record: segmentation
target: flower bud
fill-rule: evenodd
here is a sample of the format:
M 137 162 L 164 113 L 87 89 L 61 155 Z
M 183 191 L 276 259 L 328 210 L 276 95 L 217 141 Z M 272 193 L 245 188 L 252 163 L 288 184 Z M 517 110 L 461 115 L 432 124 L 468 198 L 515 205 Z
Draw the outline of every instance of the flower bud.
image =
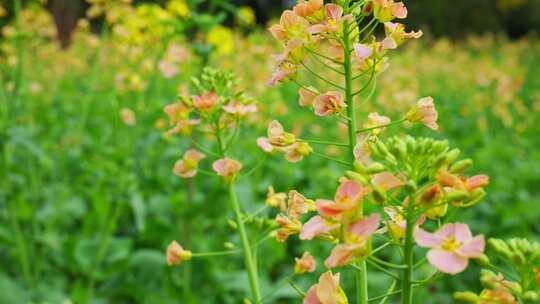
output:
M 477 188 L 479 189 L 476 189 L 472 192 L 468 201 L 464 202 L 464 204 L 460 207 L 471 207 L 476 205 L 482 201 L 485 198 L 486 194 L 485 190 L 481 188 Z
M 461 173 L 468 169 L 471 165 L 472 167 L 473 161 L 470 159 L 464 159 L 453 164 L 450 168 L 450 173 L 456 174 L 457 173 Z
M 223 244 L 224 248 L 231 250 L 229 249 L 234 249 L 236 247 L 234 243 L 230 242 L 226 242 Z
M 450 202 L 459 202 L 469 198 L 470 196 L 470 195 L 467 191 L 461 190 L 456 190 L 454 191 L 448 192 L 446 195 L 446 200 Z
M 447 140 L 443 140 L 445 141 L 436 141 L 432 146 L 432 147 L 431 151 L 436 154 L 438 154 L 444 152 L 448 149 L 449 144 Z
M 468 291 L 464 292 L 455 292 L 453 295 L 454 299 L 458 301 L 461 301 L 469 303 L 477 303 L 479 300 L 479 296 L 476 294 L 472 292 Z
M 484 254 L 482 254 L 482 255 L 475 259 L 473 260 L 481 266 L 485 266 L 486 267 L 490 265 L 490 260 L 488 256 Z
M 234 230 L 238 229 L 237 228 L 237 224 L 236 222 L 232 220 L 228 220 L 228 222 L 227 222 L 230 228 Z
M 380 163 L 374 162 L 366 168 L 367 173 L 372 174 L 374 174 L 382 172 L 386 170 L 386 169 L 384 165 Z
M 499 279 L 495 273 L 491 271 L 483 269 L 480 273 L 480 281 L 484 287 L 491 289 L 495 289 L 497 288 L 499 283 Z
M 375 144 L 382 155 L 386 155 L 390 154 L 387 147 L 381 140 L 377 140 Z
M 366 177 L 356 172 L 352 171 L 346 171 L 345 174 L 346 177 L 350 179 L 355 180 L 359 182 L 364 185 L 370 184 L 369 183 L 369 179 Z
M 519 267 L 526 265 L 527 261 L 524 255 L 520 252 L 514 252 L 511 257 L 511 259 L 516 266 L 521 266 Z
M 355 161 L 354 164 L 354 170 L 359 173 L 365 173 L 367 172 L 365 167 L 361 162 L 357 161 Z
M 368 145 L 371 152 L 373 156 L 381 158 L 385 157 L 384 156 L 382 152 L 381 152 L 375 143 L 369 143 Z
M 509 248 L 508 245 L 502 240 L 492 238 L 488 240 L 488 244 L 489 244 L 491 248 L 499 254 L 508 259 L 512 258 L 512 253 Z
M 533 291 L 528 291 L 523 294 L 523 298 L 526 302 L 530 302 L 533 303 L 538 302 L 540 298 L 537 292 Z
M 446 164 L 453 164 L 458 158 L 461 152 L 458 148 L 455 148 L 451 150 L 446 154 Z

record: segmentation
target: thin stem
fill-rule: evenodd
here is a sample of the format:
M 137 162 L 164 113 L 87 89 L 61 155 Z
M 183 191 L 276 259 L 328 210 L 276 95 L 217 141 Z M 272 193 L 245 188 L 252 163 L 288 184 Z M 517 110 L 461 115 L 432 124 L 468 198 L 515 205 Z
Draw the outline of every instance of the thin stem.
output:
M 376 268 L 380 271 L 396 280 L 401 280 L 401 278 L 396 274 L 388 270 L 377 263 L 371 259 L 367 259 L 367 262 L 371 265 Z
M 325 155 L 325 154 L 314 151 L 313 150 L 312 154 L 335 162 L 346 166 L 349 167 L 351 166 L 351 164 L 345 161 L 341 160 Z
M 407 267 L 404 265 L 400 265 L 385 261 L 376 257 L 372 255 L 368 258 L 379 264 L 390 268 L 400 269 L 404 269 Z
M 410 200 L 407 209 L 406 233 L 405 236 L 404 264 L 407 266 L 403 271 L 402 290 L 402 304 L 413 304 L 413 281 L 414 261 L 413 234 L 414 228 L 416 221 L 414 214 L 415 196 L 414 189 L 410 196 Z
M 301 297 L 305 297 L 305 292 L 300 289 L 301 288 L 297 286 L 292 280 L 293 279 L 288 278 L 287 280 L 291 286 Z
M 394 280 L 388 290 L 386 294 L 380 296 L 377 298 L 382 298 L 379 304 L 385 304 L 389 297 L 390 296 L 397 293 L 395 290 L 394 290 L 397 284 L 397 282 L 398 281 Z M 370 299 L 370 301 L 374 301 L 374 299 Z
M 242 252 L 239 250 L 229 250 L 227 251 L 208 252 L 202 253 L 193 253 L 192 256 L 193 257 L 199 258 L 206 257 L 223 256 L 228 255 L 232 255 L 237 254 Z
M 252 253 L 250 244 L 242 217 L 238 200 L 234 187 L 234 182 L 230 181 L 228 190 L 229 192 L 230 202 L 234 211 L 242 245 L 246 267 L 248 274 L 249 282 L 252 293 L 254 304 L 261 304 L 261 296 L 258 283 L 257 272 Z
M 336 88 L 342 90 L 346 90 L 343 87 L 330 81 L 327 79 L 321 76 L 310 68 L 305 63 L 301 62 L 301 65 L 309 72 L 314 76 L 319 79 Z
M 354 162 L 355 160 L 354 151 L 356 144 L 356 123 L 354 97 L 352 93 L 353 88 L 352 79 L 353 74 L 352 69 L 352 57 L 350 41 L 350 25 L 348 21 L 343 22 L 343 30 L 344 36 L 343 41 L 344 57 L 345 95 L 347 106 L 347 115 L 348 119 L 347 122 L 348 128 L 350 165 L 354 170 Z M 356 274 L 357 294 L 357 304 L 368 304 L 367 266 L 364 260 L 358 266 L 358 270 Z M 360 214 L 362 214 L 364 210 L 359 210 Z
M 304 139 L 297 139 L 311 144 L 322 145 L 336 146 L 343 147 L 349 147 L 349 144 L 346 144 L 338 142 L 326 141 L 322 140 Z
M 344 63 L 340 61 L 334 59 L 330 57 L 319 53 L 311 49 L 306 47 L 307 51 L 315 55 L 330 61 L 334 63 L 339 65 L 343 65 Z
M 343 72 L 329 65 L 323 61 L 315 55 L 311 57 L 315 58 L 314 59 L 325 67 L 333 71 L 338 74 L 343 75 Z
M 356 133 L 362 133 L 371 131 L 377 129 L 384 128 L 396 125 L 403 123 L 406 119 L 401 119 L 396 121 L 395 121 L 388 124 L 382 125 L 377 126 L 363 129 L 357 130 Z

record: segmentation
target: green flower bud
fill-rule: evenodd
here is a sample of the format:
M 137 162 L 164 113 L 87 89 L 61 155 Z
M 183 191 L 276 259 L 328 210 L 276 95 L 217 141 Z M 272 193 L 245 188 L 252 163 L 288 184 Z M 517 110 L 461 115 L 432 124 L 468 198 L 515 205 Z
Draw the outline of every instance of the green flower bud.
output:
M 475 189 L 471 194 L 469 200 L 464 203 L 461 207 L 471 207 L 476 205 L 482 201 L 485 198 L 486 194 L 485 190 L 482 188 L 477 188 L 479 189 Z
M 229 227 L 235 230 L 237 229 L 237 224 L 236 222 L 232 220 L 228 220 L 228 223 Z
M 455 148 L 451 150 L 446 154 L 446 164 L 453 164 L 458 158 L 461 152 L 459 149 Z
M 453 296 L 455 300 L 464 302 L 469 303 L 477 303 L 479 300 L 479 296 L 476 294 L 472 292 L 468 291 L 464 292 L 455 292 L 453 295 Z
M 397 166 L 397 161 L 393 155 L 391 154 L 389 154 L 385 157 L 385 161 L 389 163 L 394 166 Z
M 387 147 L 381 140 L 377 140 L 375 144 L 382 155 L 386 155 L 390 154 Z
M 523 299 L 528 302 L 533 303 L 538 302 L 540 299 L 540 298 L 537 292 L 533 291 L 528 291 L 523 294 Z
M 447 140 L 443 140 L 445 141 L 436 141 L 432 146 L 431 152 L 435 154 L 439 154 L 443 152 L 446 152 L 447 149 L 449 144 Z
M 454 190 L 456 191 L 452 191 L 446 194 L 446 200 L 450 202 L 457 202 L 465 200 L 469 198 L 470 196 L 469 192 L 462 190 Z
M 473 162 L 471 159 L 464 159 L 453 164 L 450 168 L 450 173 L 461 173 L 468 169 L 468 168 L 472 166 Z
M 473 260 L 481 266 L 483 266 L 488 267 L 490 264 L 490 260 L 488 256 L 484 254 L 481 255 L 481 256 Z
M 484 287 L 491 289 L 495 289 L 498 285 L 498 281 L 497 276 L 494 272 L 487 270 L 483 269 L 480 273 L 480 281 Z
M 370 184 L 369 183 L 369 179 L 366 177 L 365 176 L 353 171 L 346 171 L 345 174 L 346 177 L 350 179 L 355 180 L 359 182 L 364 185 Z
M 368 145 L 371 152 L 373 156 L 380 158 L 383 158 L 384 156 L 382 152 L 380 151 L 375 143 L 369 143 Z
M 225 244 L 224 242 L 224 248 L 229 249 L 234 249 L 236 247 L 234 243 L 230 242 L 226 242 Z
M 366 168 L 367 173 L 372 174 L 374 174 L 382 172 L 386 170 L 386 169 L 384 165 L 380 163 L 374 162 Z
M 517 266 L 521 266 L 520 267 L 525 265 L 527 261 L 526 260 L 525 256 L 520 252 L 514 252 L 511 257 L 512 262 Z
M 417 144 L 415 139 L 412 137 L 408 135 L 405 139 L 405 144 L 406 142 L 407 150 L 410 152 L 408 153 L 413 153 L 416 149 Z
M 355 161 L 354 164 L 354 170 L 359 173 L 365 173 L 367 172 L 365 167 L 361 162 L 357 161 Z
M 400 140 L 401 141 L 397 142 L 395 146 L 397 154 L 400 158 L 405 159 L 406 159 L 407 155 L 407 148 L 406 143 Z
M 499 254 L 508 259 L 511 259 L 512 255 L 512 252 L 511 252 L 509 247 L 508 246 L 504 241 L 499 239 L 492 238 L 488 240 L 488 242 L 489 246 L 495 251 Z

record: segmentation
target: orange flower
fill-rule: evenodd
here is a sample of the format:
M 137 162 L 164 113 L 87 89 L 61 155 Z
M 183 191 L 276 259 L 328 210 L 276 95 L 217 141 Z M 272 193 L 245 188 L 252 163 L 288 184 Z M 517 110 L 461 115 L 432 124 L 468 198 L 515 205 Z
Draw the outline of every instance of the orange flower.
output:
M 438 123 L 437 125 L 438 114 L 434 105 L 432 97 L 426 97 L 419 100 L 415 106 L 406 114 L 406 119 L 411 122 L 422 122 L 424 125 L 433 130 L 438 130 Z
M 176 241 L 173 241 L 168 245 L 167 250 L 167 264 L 170 266 L 177 265 L 179 264 L 183 261 L 188 261 L 192 259 L 192 252 L 187 250 L 184 250 L 180 244 Z
M 310 253 L 306 251 L 301 258 L 295 258 L 295 265 L 294 270 L 295 274 L 300 274 L 308 272 L 314 272 L 316 268 L 316 262 L 314 258 Z
M 224 158 L 218 160 L 213 163 L 213 168 L 216 173 L 220 176 L 227 178 L 231 178 L 235 176 L 241 169 L 242 168 L 242 164 L 238 161 L 233 159 L 228 158 Z

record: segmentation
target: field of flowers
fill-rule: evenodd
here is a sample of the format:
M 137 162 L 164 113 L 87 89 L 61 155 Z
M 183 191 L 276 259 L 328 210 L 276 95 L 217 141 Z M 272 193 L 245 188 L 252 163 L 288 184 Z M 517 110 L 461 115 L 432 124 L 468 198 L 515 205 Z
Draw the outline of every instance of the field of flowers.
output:
M 458 303 L 540 303 L 540 77 L 540 41 L 534 36 L 509 41 L 504 35 L 471 36 L 459 41 L 431 37 L 427 29 L 406 29 L 399 22 L 407 16 L 406 6 L 392 0 L 301 1 L 267 26 L 260 28 L 250 7 L 235 7 L 226 3 L 201 9 L 195 1 L 171 0 L 162 5 L 92 0 L 86 17 L 79 20 L 68 48 L 60 48 L 53 19 L 40 3 L 15 1 L 0 7 L 0 19 L 13 9 L 13 18 L 1 24 L 0 61 L 0 303 L 246 303 L 366 304 L 371 303 L 433 304 Z

